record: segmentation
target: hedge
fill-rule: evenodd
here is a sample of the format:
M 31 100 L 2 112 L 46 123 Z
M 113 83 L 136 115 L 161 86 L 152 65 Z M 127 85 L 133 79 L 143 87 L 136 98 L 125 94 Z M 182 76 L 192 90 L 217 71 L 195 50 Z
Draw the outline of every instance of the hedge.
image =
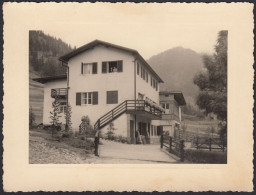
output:
M 185 161 L 191 162 L 192 163 L 196 163 L 221 164 L 226 164 L 227 162 L 227 152 L 217 151 L 202 150 L 186 149 L 185 152 Z

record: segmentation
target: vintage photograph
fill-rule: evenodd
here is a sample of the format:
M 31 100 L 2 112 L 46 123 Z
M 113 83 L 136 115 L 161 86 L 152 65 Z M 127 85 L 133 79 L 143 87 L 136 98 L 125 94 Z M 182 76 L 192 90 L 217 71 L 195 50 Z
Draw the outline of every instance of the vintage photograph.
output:
M 92 191 L 186 192 L 213 191 L 253 191 L 253 111 L 254 41 L 253 4 L 247 3 L 78 3 L 57 3 L 53 2 L 41 3 L 13 3 L 3 4 L 4 31 L 3 60 L 4 67 L 3 126 L 3 191 L 13 192 L 58 191 L 71 191 L 75 192 Z
M 142 38 L 140 48 L 132 47 L 134 31 L 130 34 L 125 29 L 129 45 L 124 44 L 122 30 L 115 35 L 115 41 L 111 42 L 104 31 L 98 32 L 91 38 L 87 37 L 86 31 L 77 29 L 73 36 L 78 37 L 74 40 L 69 38 L 69 32 L 53 32 L 42 30 L 29 30 L 29 160 L 30 164 L 84 164 L 88 163 L 113 164 L 184 163 L 227 164 L 227 60 L 228 52 L 228 31 L 224 29 L 206 32 L 210 36 L 204 36 L 205 31 L 189 31 L 185 33 L 175 28 L 176 36 L 156 30 L 153 38 L 146 34 Z M 163 49 L 158 47 L 154 41 L 156 37 L 162 37 L 157 42 L 168 42 Z M 112 25 L 111 32 L 115 32 L 119 30 Z M 200 47 L 194 39 L 200 39 Z M 90 28 L 92 36 L 96 29 Z M 155 47 L 152 51 L 147 47 Z

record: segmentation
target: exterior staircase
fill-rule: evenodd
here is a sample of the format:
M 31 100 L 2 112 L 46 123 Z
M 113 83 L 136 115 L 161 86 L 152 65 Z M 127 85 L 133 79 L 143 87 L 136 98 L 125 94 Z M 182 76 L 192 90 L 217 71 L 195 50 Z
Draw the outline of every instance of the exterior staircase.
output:
M 124 113 L 133 112 L 140 112 L 140 111 L 149 113 L 159 118 L 161 118 L 163 111 L 159 106 L 150 104 L 150 103 L 144 100 L 126 100 L 98 119 L 96 123 L 94 125 L 94 129 L 96 130 L 100 130 L 111 122 L 116 119 Z

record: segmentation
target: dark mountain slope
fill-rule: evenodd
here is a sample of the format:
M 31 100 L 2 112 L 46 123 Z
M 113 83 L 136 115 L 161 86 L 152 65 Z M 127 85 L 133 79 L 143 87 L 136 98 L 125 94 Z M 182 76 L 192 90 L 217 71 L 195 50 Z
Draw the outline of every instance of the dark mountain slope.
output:
M 161 90 L 168 90 L 183 91 L 184 95 L 187 102 L 193 103 L 196 97 L 198 92 L 198 88 L 193 82 L 194 75 L 202 69 L 203 65 L 202 59 L 200 55 L 194 51 L 190 49 L 186 49 L 181 47 L 176 47 L 163 52 L 150 58 L 148 62 L 165 82 L 159 86 Z

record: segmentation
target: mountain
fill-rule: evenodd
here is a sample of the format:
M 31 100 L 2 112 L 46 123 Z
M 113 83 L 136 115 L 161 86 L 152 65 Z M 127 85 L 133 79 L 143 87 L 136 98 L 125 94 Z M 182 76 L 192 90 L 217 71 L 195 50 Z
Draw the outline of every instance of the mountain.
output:
M 159 75 L 163 79 L 164 83 L 159 85 L 161 90 L 165 90 L 182 91 L 187 102 L 193 104 L 195 103 L 195 99 L 199 91 L 198 87 L 193 83 L 193 79 L 196 73 L 198 73 L 203 67 L 203 63 L 201 55 L 190 49 L 186 49 L 181 47 L 177 47 L 170 49 L 159 54 L 151 57 L 148 62 Z
M 29 31 L 29 68 L 34 72 L 40 75 L 41 76 L 52 76 L 66 73 L 66 68 L 62 66 L 60 61 L 57 59 L 61 56 L 71 51 L 72 51 L 72 47 L 68 44 L 64 42 L 60 39 L 58 39 L 49 35 L 45 35 L 43 31 Z

